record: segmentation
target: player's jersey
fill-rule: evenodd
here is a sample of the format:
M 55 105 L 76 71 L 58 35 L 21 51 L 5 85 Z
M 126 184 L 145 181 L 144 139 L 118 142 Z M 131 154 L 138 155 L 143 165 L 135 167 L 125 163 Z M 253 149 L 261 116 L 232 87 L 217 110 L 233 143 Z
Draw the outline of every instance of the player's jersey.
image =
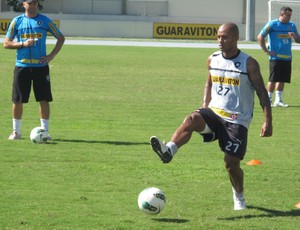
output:
M 288 32 L 293 32 L 298 36 L 298 32 L 296 26 L 293 22 L 283 23 L 282 23 L 277 19 L 271 21 L 267 23 L 261 31 L 260 34 L 264 37 L 269 36 L 268 38 L 270 45 L 269 50 L 274 52 L 278 55 L 274 56 L 270 56 L 270 60 L 291 60 L 292 58 L 292 53 L 291 49 L 292 43 L 292 39 L 289 37 Z
M 46 42 L 47 32 L 50 32 L 54 37 L 58 38 L 61 33 L 54 23 L 47 17 L 41 14 L 33 18 L 28 18 L 24 14 L 14 18 L 10 24 L 6 36 L 8 38 L 14 39 L 16 38 L 19 42 L 23 41 L 24 42 L 30 38 L 37 40 L 33 46 L 21 48 L 17 50 L 16 62 L 16 66 L 21 67 L 38 67 L 48 65 L 44 63 L 40 63 L 40 59 L 42 56 L 46 56 Z
M 230 59 L 224 58 L 220 50 L 212 54 L 209 70 L 212 82 L 211 96 L 211 100 L 208 107 L 212 109 L 215 113 L 227 121 L 233 123 L 242 125 L 248 128 L 253 116 L 254 100 L 254 89 L 249 79 L 247 69 L 247 61 L 250 56 L 239 50 L 238 55 Z

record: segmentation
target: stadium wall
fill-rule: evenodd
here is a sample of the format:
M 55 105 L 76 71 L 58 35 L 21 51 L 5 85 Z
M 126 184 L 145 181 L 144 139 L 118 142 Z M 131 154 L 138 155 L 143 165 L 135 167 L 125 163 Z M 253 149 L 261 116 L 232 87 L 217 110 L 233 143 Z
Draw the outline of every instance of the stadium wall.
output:
M 44 2 L 44 9 L 42 12 L 54 20 L 58 21 L 59 27 L 66 36 L 86 37 L 125 38 L 146 38 L 161 37 L 158 35 L 165 35 L 168 33 L 175 36 L 162 36 L 166 38 L 179 38 L 214 39 L 215 34 L 213 33 L 218 25 L 228 21 L 235 22 L 240 27 L 240 40 L 245 40 L 246 12 L 246 0 L 228 0 L 224 1 L 216 0 L 132 0 L 85 0 L 83 5 L 81 0 L 52 0 Z M 255 6 L 255 33 L 257 34 L 268 19 L 268 0 L 257 0 Z M 6 11 L 7 7 L 4 2 L 7 0 L 1 0 L 0 6 L 1 32 L 3 35 L 9 24 L 4 20 L 10 19 L 19 14 L 11 11 Z M 198 34 L 207 36 L 192 36 Z M 189 36 L 176 36 L 179 35 L 191 35 Z M 161 30 L 154 30 L 158 28 Z

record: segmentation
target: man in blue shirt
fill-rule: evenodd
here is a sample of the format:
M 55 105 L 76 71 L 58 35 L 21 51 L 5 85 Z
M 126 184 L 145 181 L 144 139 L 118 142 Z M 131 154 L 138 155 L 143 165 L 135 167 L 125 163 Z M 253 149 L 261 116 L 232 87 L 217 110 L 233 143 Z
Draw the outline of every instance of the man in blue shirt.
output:
M 16 17 L 12 20 L 8 29 L 4 43 L 4 48 L 9 49 L 17 49 L 16 62 L 14 72 L 14 76 L 12 96 L 13 105 L 12 109 L 13 117 L 13 131 L 8 140 L 17 140 L 21 139 L 21 122 L 23 111 L 23 103 L 28 103 L 32 84 L 36 100 L 40 103 L 40 113 L 41 127 L 48 132 L 49 127 L 50 109 L 49 103 L 52 99 L 49 70 L 48 63 L 54 59 L 61 49 L 64 43 L 65 39 L 63 35 L 52 21 L 47 17 L 38 13 L 38 6 L 39 2 L 36 0 L 23 0 L 23 6 L 25 9 L 25 13 Z M 46 48 L 46 40 L 48 31 L 57 39 L 56 44 L 51 52 L 47 55 Z M 51 139 L 49 135 L 47 139 Z
M 261 31 L 258 36 L 258 40 L 261 47 L 265 54 L 269 55 L 270 65 L 270 75 L 267 87 L 268 92 L 271 104 L 274 90 L 276 91 L 276 98 L 273 105 L 275 107 L 279 106 L 284 107 L 288 107 L 288 105 L 284 103 L 283 104 L 282 95 L 284 88 L 284 83 L 290 83 L 291 79 L 292 43 L 292 38 L 294 38 L 295 42 L 300 43 L 300 37 L 297 31 L 296 25 L 292 22 L 289 21 L 292 15 L 292 9 L 289 7 L 282 7 L 280 11 L 280 15 L 278 19 L 268 22 Z M 266 48 L 265 37 L 268 35 L 269 41 L 269 49 Z

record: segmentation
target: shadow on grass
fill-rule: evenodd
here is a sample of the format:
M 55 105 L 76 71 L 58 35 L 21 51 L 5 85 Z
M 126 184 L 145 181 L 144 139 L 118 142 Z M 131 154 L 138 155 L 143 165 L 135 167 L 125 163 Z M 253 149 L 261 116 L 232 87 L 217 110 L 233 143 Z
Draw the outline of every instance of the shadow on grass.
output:
M 298 105 L 289 105 L 288 108 L 300 108 L 300 106 Z M 281 109 L 287 109 L 285 108 L 279 107 L 275 107 L 276 110 L 276 108 Z
M 65 142 L 82 143 L 98 144 L 102 144 L 119 145 L 123 145 L 127 146 L 134 145 L 150 145 L 150 143 L 148 142 L 135 142 L 117 141 L 109 141 L 91 140 L 85 140 L 67 139 L 53 139 L 53 143 L 61 142 Z
M 226 218 L 217 218 L 220 220 L 230 220 L 245 219 L 258 218 L 262 218 L 269 217 L 267 218 L 276 217 L 295 217 L 300 216 L 300 210 L 294 210 L 286 211 L 274 210 L 261 207 L 253 206 L 247 206 L 247 209 L 253 209 L 265 212 L 264 214 L 251 215 L 251 214 L 244 215 L 232 217 Z
M 151 219 L 158 222 L 171 223 L 185 223 L 190 221 L 186 219 L 180 219 L 164 218 L 153 218 Z

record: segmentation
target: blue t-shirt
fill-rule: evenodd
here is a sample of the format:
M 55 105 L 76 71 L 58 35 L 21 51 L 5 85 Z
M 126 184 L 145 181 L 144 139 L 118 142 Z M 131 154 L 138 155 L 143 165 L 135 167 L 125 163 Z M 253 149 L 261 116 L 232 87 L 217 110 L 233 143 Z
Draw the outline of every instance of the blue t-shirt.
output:
M 58 38 L 61 34 L 61 33 L 55 24 L 47 17 L 39 13 L 35 18 L 29 18 L 24 14 L 14 18 L 10 24 L 7 32 L 6 37 L 7 38 L 15 39 L 16 36 L 18 42 L 25 41 L 31 38 L 36 40 L 34 46 L 17 49 L 16 60 L 16 66 L 21 67 L 39 67 L 47 65 L 47 63 L 40 63 L 40 58 L 46 55 L 46 42 L 47 32 L 50 32 L 54 37 Z
M 289 37 L 288 32 L 294 32 L 299 37 L 296 26 L 293 22 L 283 23 L 277 19 L 271 21 L 267 23 L 261 31 L 260 34 L 264 37 L 269 36 L 268 38 L 270 46 L 268 50 L 273 51 L 278 55 L 274 56 L 270 56 L 270 60 L 291 60 L 292 58 L 292 39 Z

